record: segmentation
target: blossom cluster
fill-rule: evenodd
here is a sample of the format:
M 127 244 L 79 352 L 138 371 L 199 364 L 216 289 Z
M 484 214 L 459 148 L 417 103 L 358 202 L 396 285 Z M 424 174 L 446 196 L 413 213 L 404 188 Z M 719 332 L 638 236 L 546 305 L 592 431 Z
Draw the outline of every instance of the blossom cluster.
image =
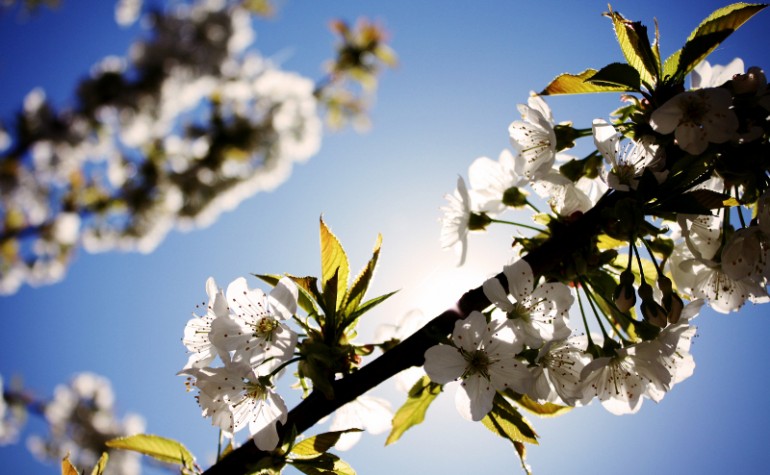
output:
M 188 386 L 198 388 L 197 399 L 204 417 L 211 417 L 213 425 L 217 425 L 228 438 L 247 426 L 257 446 L 264 450 L 272 450 L 279 444 L 276 422 L 286 422 L 287 405 L 274 389 L 273 374 L 293 357 L 297 342 L 297 334 L 287 326 L 285 321 L 296 313 L 298 289 L 289 278 L 282 279 L 269 295 L 258 289 L 250 289 L 244 278 L 237 279 L 228 285 L 226 294 L 211 277 L 206 284 L 208 299 L 206 314 L 192 318 L 185 327 L 183 342 L 190 352 L 187 364 L 179 373 L 188 376 Z M 222 366 L 210 366 L 217 357 L 223 362 Z
M 299 289 L 290 277 L 282 277 L 268 295 L 259 288 L 250 288 L 244 278 L 239 278 L 230 283 L 225 291 L 219 288 L 212 277 L 206 283 L 208 301 L 205 314 L 191 318 L 185 327 L 183 342 L 190 353 L 187 364 L 178 374 L 187 376 L 188 390 L 198 389 L 196 398 L 202 410 L 202 416 L 211 418 L 212 424 L 219 427 L 225 436 L 232 439 L 235 433 L 247 427 L 256 445 L 262 450 L 274 450 L 280 441 L 276 423 L 286 423 L 288 407 L 276 390 L 276 381 L 285 371 L 287 365 L 301 359 L 298 334 L 289 325 L 298 312 Z M 333 432 L 351 429 L 365 430 L 377 434 L 389 428 L 391 415 L 389 402 L 369 396 L 362 396 L 338 409 L 330 428 Z M 336 446 L 340 451 L 349 448 L 362 436 L 357 432 L 342 435 Z
M 131 452 L 113 450 L 107 447 L 106 442 L 116 438 L 140 433 L 145 430 L 145 421 L 139 414 L 128 413 L 121 419 L 115 415 L 115 398 L 110 381 L 101 376 L 87 372 L 78 374 L 67 384 L 58 385 L 55 389 L 53 398 L 49 401 L 39 401 L 14 388 L 9 388 L 3 394 L 4 398 L 0 400 L 0 430 L 18 432 L 19 426 L 9 425 L 3 413 L 7 410 L 18 412 L 41 412 L 48 426 L 48 434 L 44 437 L 33 435 L 27 439 L 27 447 L 41 461 L 59 463 L 67 454 L 74 464 L 85 467 L 94 466 L 102 454 L 107 452 L 110 460 L 110 473 L 121 475 L 136 475 L 141 473 L 140 454 Z M 13 423 L 18 423 L 20 417 L 15 414 Z M 9 401 L 6 410 L 4 399 Z
M 644 397 L 658 402 L 671 387 L 691 375 L 695 364 L 688 350 L 696 329 L 691 323 L 703 302 L 722 314 L 736 311 L 747 302 L 768 303 L 770 231 L 767 142 L 770 131 L 770 89 L 761 68 L 745 68 L 739 59 L 723 67 L 703 62 L 693 69 L 692 88 L 662 99 L 646 92 L 643 101 L 627 98 L 632 103 L 613 120 L 595 119 L 590 129 L 574 129 L 570 123 L 555 123 L 550 109 L 541 96 L 533 94 L 519 109 L 522 118 L 511 123 L 508 130 L 513 150 L 504 150 L 496 161 L 481 156 L 469 167 L 470 190 L 461 176 L 443 211 L 441 244 L 459 251 L 461 265 L 465 258 L 469 232 L 485 230 L 492 223 L 518 224 L 498 219 L 509 208 L 535 207 L 528 190 L 547 201 L 554 215 L 536 219 L 545 229 L 520 225 L 537 233 L 516 238 L 515 243 L 523 258 L 504 269 L 507 290 L 496 277 L 485 282 L 483 289 L 492 306 L 487 313 L 474 312 L 456 325 L 450 341 L 427 350 L 425 368 L 434 383 L 462 382 L 456 398 L 458 411 L 468 419 L 481 420 L 492 410 L 495 392 L 523 394 L 536 401 L 579 407 L 598 397 L 604 407 L 616 414 L 637 412 Z M 527 252 L 608 197 L 616 198 L 619 204 L 607 213 L 616 223 L 599 231 L 604 237 L 584 248 L 556 272 L 536 276 L 525 259 Z M 579 137 L 592 136 L 596 151 L 581 160 L 564 154 Z M 584 328 L 571 326 L 567 315 L 577 300 Z M 585 323 L 588 306 L 596 314 L 598 326 Z M 642 258 L 639 245 L 649 258 Z

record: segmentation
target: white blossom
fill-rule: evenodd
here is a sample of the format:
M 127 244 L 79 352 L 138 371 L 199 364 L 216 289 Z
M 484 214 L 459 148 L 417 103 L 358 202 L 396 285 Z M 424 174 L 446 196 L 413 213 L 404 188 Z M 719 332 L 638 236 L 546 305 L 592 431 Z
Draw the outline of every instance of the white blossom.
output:
M 497 278 L 492 278 L 483 283 L 483 290 L 488 299 L 505 314 L 500 319 L 500 324 L 511 328 L 519 341 L 532 348 L 540 348 L 545 341 L 566 339 L 572 332 L 568 326 L 568 311 L 575 299 L 567 286 L 561 283 L 542 283 L 538 285 L 535 281 L 530 265 L 524 260 L 520 260 L 503 268 L 503 272 L 508 282 L 507 292 Z
M 484 315 L 479 312 L 472 312 L 467 318 L 456 322 L 452 337 L 452 345 L 439 344 L 428 349 L 425 354 L 425 371 L 434 383 L 445 384 L 460 379 L 460 386 L 456 393 L 455 402 L 459 413 L 468 420 L 479 421 L 492 409 L 494 396 L 497 390 L 511 389 L 521 393 L 526 393 L 530 391 L 532 377 L 525 364 L 514 357 L 522 348 L 522 343 L 516 339 L 511 329 L 487 323 Z

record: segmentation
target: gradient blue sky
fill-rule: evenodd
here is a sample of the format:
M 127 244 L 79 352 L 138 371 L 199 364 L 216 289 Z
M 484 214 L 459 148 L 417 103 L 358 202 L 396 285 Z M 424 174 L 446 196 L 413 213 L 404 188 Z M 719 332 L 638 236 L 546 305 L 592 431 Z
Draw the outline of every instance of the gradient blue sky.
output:
M 508 260 L 510 228 L 471 238 L 468 265 L 455 269 L 455 256 L 441 251 L 438 244 L 440 206 L 473 159 L 484 154 L 494 158 L 508 144 L 507 125 L 520 117 L 515 107 L 556 75 L 623 60 L 608 20 L 600 15 L 608 8 L 605 0 L 520 2 L 301 1 L 282 0 L 277 19 L 258 23 L 256 47 L 265 55 L 283 59 L 283 67 L 316 79 L 322 76 L 321 63 L 331 55 L 333 39 L 326 26 L 333 17 L 354 20 L 362 15 L 382 21 L 390 32 L 401 66 L 384 75 L 373 112 L 374 129 L 363 135 L 347 132 L 326 135 L 320 153 L 295 169 L 290 180 L 274 192 L 254 196 L 208 228 L 188 233 L 172 232 L 153 254 L 79 254 L 63 283 L 39 288 L 24 287 L 14 296 L 0 297 L 0 375 L 22 375 L 28 387 L 45 397 L 79 371 L 92 371 L 111 378 L 120 412 L 139 412 L 147 418 L 148 432 L 181 440 L 206 467 L 216 448 L 217 435 L 175 374 L 187 360 L 180 338 L 195 304 L 205 299 L 204 280 L 213 275 L 221 285 L 248 273 L 318 274 L 318 218 L 321 214 L 346 247 L 354 268 L 364 265 L 378 232 L 384 235 L 383 251 L 371 294 L 403 289 L 362 322 L 361 337 L 367 340 L 379 323 L 391 321 L 415 307 L 434 315 L 450 305 L 464 290 L 476 286 Z M 706 311 L 698 319 L 699 335 L 692 346 L 697 365 L 694 377 L 676 387 L 659 405 L 647 401 L 638 415 L 614 417 L 595 404 L 555 419 L 532 419 L 542 445 L 529 448 L 529 460 L 536 473 L 718 474 L 763 472 L 770 463 L 770 409 L 763 399 L 770 388 L 764 363 L 770 360 L 770 318 L 766 307 L 749 307 L 729 317 Z M 31 88 L 42 86 L 57 105 L 66 105 L 78 80 L 105 55 L 124 55 L 139 29 L 122 30 L 113 22 L 112 3 L 65 0 L 56 12 L 45 11 L 21 24 L 12 16 L 0 17 L 0 117 L 8 120 Z M 453 407 L 453 394 L 447 393 L 429 410 L 425 424 L 408 432 L 395 446 L 383 447 L 385 436 L 368 436 L 343 458 L 364 475 L 400 473 L 518 473 L 518 460 L 511 446 L 479 425 L 463 421 Z M 659 20 L 664 56 L 676 50 L 703 17 L 728 2 L 636 1 L 613 1 L 612 8 L 653 28 L 653 17 Z M 721 65 L 740 55 L 748 65 L 769 66 L 770 12 L 764 11 L 733 35 L 709 59 Z M 548 98 L 557 121 L 570 120 L 587 127 L 594 117 L 606 117 L 618 104 L 617 95 Z M 5 473 L 58 473 L 57 467 L 39 465 L 22 444 L 0 448 L 0 466 Z M 399 404 L 403 399 L 389 381 L 374 393 Z M 33 420 L 24 435 L 42 432 L 43 425 Z

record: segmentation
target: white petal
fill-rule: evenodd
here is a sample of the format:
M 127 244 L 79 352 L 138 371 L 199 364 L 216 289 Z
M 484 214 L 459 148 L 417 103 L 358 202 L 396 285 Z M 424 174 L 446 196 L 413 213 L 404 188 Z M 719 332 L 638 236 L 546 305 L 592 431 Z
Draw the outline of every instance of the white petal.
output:
M 467 370 L 467 363 L 463 357 L 457 349 L 449 345 L 437 345 L 428 349 L 425 353 L 425 362 L 424 367 L 426 372 L 432 381 L 441 384 L 445 384 L 458 378 Z
M 456 393 L 455 400 L 456 406 L 461 415 L 468 420 L 479 421 L 485 417 L 492 409 L 494 396 L 496 392 L 490 381 L 477 373 L 468 377 L 462 381 Z

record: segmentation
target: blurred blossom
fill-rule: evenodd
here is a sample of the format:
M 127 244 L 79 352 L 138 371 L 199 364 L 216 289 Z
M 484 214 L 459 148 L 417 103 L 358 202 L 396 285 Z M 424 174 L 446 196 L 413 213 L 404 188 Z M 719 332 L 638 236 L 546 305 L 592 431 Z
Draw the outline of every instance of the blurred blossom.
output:
M 94 466 L 103 452 L 109 452 L 109 473 L 129 475 L 141 473 L 140 454 L 128 451 L 109 451 L 104 443 L 111 439 L 141 433 L 145 428 L 145 423 L 142 417 L 135 414 L 128 414 L 122 419 L 118 419 L 114 412 L 114 395 L 110 383 L 106 378 L 90 373 L 80 373 L 71 380 L 70 384 L 57 386 L 52 400 L 44 406 L 44 416 L 49 425 L 49 433 L 46 437 L 32 436 L 27 441 L 28 449 L 42 461 L 59 462 L 67 453 L 75 466 L 86 467 Z
M 224 211 L 230 210 L 257 192 L 274 189 L 289 177 L 294 162 L 303 162 L 320 149 L 322 128 L 313 81 L 281 70 L 248 49 L 255 37 L 250 13 L 235 2 L 201 1 L 148 15 L 151 35 L 132 46 L 129 59 L 106 57 L 78 87 L 78 107 L 72 110 L 55 111 L 40 88 L 26 95 L 17 132 L 18 142 L 1 157 L 0 192 L 0 246 L 15 251 L 0 253 L 0 292 L 13 293 L 24 281 L 32 284 L 51 283 L 63 277 L 79 242 L 91 253 L 117 249 L 151 253 L 173 228 L 188 229 L 210 225 Z M 122 0 L 115 14 L 122 25 L 134 21 L 142 7 L 140 0 Z M 0 148 L 7 148 L 11 140 L 5 130 L 0 136 Z M 36 236 L 44 237 L 44 243 L 35 243 Z
M 361 396 L 339 408 L 335 413 L 330 426 L 330 431 L 338 431 L 350 429 L 358 429 L 375 435 L 388 431 L 391 427 L 391 422 L 393 415 L 390 404 L 387 400 L 370 396 Z M 336 450 L 345 451 L 353 447 L 360 440 L 362 433 L 353 431 L 342 434 L 335 446 Z

